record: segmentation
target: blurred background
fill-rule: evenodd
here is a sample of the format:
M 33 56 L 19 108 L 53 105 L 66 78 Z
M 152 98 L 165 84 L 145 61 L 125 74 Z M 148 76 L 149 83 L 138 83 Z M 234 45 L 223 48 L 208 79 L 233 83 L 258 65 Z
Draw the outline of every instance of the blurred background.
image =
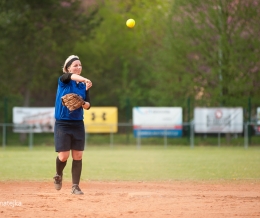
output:
M 142 143 L 135 141 L 131 142 L 134 107 L 182 107 L 183 141 L 175 143 L 192 145 L 194 139 L 191 131 L 195 107 L 216 108 L 242 108 L 243 129 L 235 134 L 209 134 L 197 133 L 198 140 L 206 140 L 204 144 L 211 144 L 208 137 L 215 137 L 213 144 L 219 144 L 222 135 L 229 144 L 232 138 L 240 138 L 239 144 L 251 143 L 259 146 L 257 118 L 257 111 L 260 106 L 260 27 L 259 23 L 260 13 L 260 2 L 256 0 L 140 0 L 38 0 L 0 0 L 0 122 L 3 130 L 1 134 L 3 145 L 11 142 L 13 130 L 13 107 L 54 107 L 58 78 L 62 73 L 61 68 L 66 58 L 71 54 L 78 55 L 83 65 L 83 76 L 92 80 L 93 86 L 90 91 L 92 107 L 115 107 L 117 111 L 117 122 L 125 128 L 117 128 L 116 133 L 124 133 L 121 143 Z M 125 21 L 130 18 L 136 19 L 135 28 L 127 28 Z M 27 144 L 30 139 L 24 134 L 19 134 L 19 141 Z M 108 133 L 109 144 L 117 140 Z M 158 143 L 170 143 L 159 139 Z

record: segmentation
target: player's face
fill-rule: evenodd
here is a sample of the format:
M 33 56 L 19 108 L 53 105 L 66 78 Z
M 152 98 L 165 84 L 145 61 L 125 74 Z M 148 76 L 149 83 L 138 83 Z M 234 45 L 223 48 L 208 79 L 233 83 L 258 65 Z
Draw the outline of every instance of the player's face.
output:
M 79 60 L 75 60 L 68 69 L 69 72 L 71 73 L 80 75 L 82 70 L 82 66 L 80 61 Z

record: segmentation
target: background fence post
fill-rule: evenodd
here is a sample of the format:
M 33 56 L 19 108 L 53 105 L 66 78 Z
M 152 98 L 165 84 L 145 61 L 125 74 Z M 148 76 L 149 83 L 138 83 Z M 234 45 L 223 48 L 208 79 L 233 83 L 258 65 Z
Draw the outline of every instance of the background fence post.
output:
M 247 149 L 248 147 L 248 127 L 247 122 L 245 122 L 244 127 L 244 148 Z
M 140 136 L 140 132 L 139 134 L 140 130 L 138 128 L 137 133 L 137 148 L 140 148 L 141 141 Z
M 251 123 L 251 97 L 249 97 L 248 100 L 248 113 L 247 128 L 247 139 L 248 137 L 247 141 L 247 145 L 252 143 L 251 142 L 252 131 L 250 123 Z
M 113 147 L 113 127 L 114 126 L 110 125 L 110 147 Z
M 2 143 L 2 147 L 5 148 L 6 146 L 6 125 L 4 122 L 3 127 L 3 134 Z
M 29 138 L 29 148 L 32 149 L 33 145 L 33 130 L 32 125 L 30 125 L 30 129 Z
M 190 122 L 190 147 L 193 148 L 194 148 L 194 123 L 192 122 Z
M 187 104 L 187 122 L 191 122 L 190 119 L 190 97 L 188 97 Z M 187 139 L 189 142 L 190 138 L 190 134 L 191 130 L 190 129 L 190 125 L 187 125 L 187 129 L 188 127 L 187 132 Z
M 218 133 L 218 147 L 220 147 L 221 141 L 221 133 Z
M 167 129 L 165 129 L 164 132 L 164 146 L 166 149 L 167 145 Z

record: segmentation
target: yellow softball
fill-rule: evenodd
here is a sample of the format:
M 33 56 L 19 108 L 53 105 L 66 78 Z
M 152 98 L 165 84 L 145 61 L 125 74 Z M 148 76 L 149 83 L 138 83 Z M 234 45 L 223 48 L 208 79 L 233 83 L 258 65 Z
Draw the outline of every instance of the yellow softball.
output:
M 135 20 L 133 19 L 128 19 L 126 22 L 127 27 L 132 28 L 135 26 Z

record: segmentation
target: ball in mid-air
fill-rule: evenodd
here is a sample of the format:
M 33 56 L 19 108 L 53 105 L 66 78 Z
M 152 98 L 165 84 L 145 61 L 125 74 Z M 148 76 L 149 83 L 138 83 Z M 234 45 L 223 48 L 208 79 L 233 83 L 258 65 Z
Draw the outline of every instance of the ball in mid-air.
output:
M 128 19 L 126 22 L 127 27 L 132 28 L 135 26 L 135 20 L 133 19 Z

